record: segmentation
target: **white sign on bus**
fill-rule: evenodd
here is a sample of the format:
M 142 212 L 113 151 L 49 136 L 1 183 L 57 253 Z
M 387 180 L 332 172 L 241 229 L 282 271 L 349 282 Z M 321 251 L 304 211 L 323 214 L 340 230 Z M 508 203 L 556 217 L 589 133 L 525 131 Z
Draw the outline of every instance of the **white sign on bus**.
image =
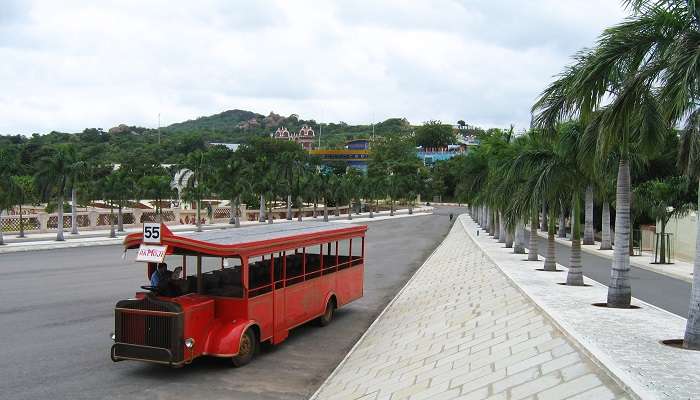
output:
M 164 260 L 167 250 L 167 246 L 160 246 L 148 245 L 142 244 L 139 248 L 138 253 L 136 259 L 137 262 L 153 262 L 160 263 Z

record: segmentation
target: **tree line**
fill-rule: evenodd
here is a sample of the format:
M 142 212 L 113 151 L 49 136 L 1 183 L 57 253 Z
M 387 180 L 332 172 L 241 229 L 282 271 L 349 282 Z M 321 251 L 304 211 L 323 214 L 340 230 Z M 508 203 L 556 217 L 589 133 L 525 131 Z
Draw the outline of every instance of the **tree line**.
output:
M 63 216 L 66 211 L 72 214 L 72 232 L 77 232 L 77 205 L 102 201 L 114 212 L 112 235 L 123 228 L 122 210 L 143 199 L 152 200 L 157 216 L 177 196 L 172 184 L 180 184 L 182 200 L 193 204 L 197 211 L 197 226 L 201 229 L 201 213 L 205 207 L 205 199 L 229 200 L 231 205 L 231 225 L 240 226 L 240 204 L 260 208 L 260 219 L 273 223 L 272 210 L 275 205 L 284 203 L 287 207 L 287 218 L 291 219 L 293 207 L 301 208 L 306 204 L 313 204 L 315 214 L 319 205 L 323 205 L 324 220 L 328 220 L 328 210 L 334 207 L 337 215 L 339 206 L 357 207 L 364 201 L 372 217 L 381 199 L 390 203 L 390 214 L 394 214 L 395 204 L 400 201 L 412 208 L 419 194 L 428 195 L 430 174 L 416 154 L 413 136 L 394 134 L 377 139 L 373 143 L 366 172 L 349 167 L 344 163 L 323 163 L 316 157 L 311 156 L 294 142 L 261 137 L 255 138 L 233 151 L 223 146 L 210 146 L 189 151 L 180 161 L 171 165 L 164 164 L 149 152 L 136 153 L 118 163 L 83 157 L 79 147 L 71 143 L 61 143 L 44 146 L 31 165 L 23 163 L 22 152 L 8 147 L 0 148 L 0 209 L 6 210 L 28 204 L 47 203 L 46 211 L 58 213 L 57 240 L 63 240 Z M 24 223 L 20 220 L 20 236 L 24 236 Z
M 556 261 L 554 238 L 568 216 L 572 222 L 572 247 L 567 285 L 582 285 L 581 244 L 593 244 L 593 202 L 601 206 L 602 248 L 611 248 L 611 215 L 614 211 L 614 251 L 606 306 L 628 308 L 631 302 L 630 253 L 635 222 L 643 218 L 658 219 L 662 234 L 670 217 L 698 209 L 698 186 L 700 174 L 700 73 L 700 3 L 683 0 L 629 0 L 624 2 L 630 15 L 624 21 L 603 31 L 595 46 L 581 50 L 544 91 L 533 106 L 533 129 L 523 136 L 495 135 L 482 142 L 481 149 L 466 156 L 457 191 L 474 206 L 473 211 L 480 222 L 522 252 L 524 224 L 530 224 L 530 259 L 537 259 L 537 228 L 547 231 L 548 241 L 543 269 L 553 269 Z M 700 349 L 700 227 L 699 223 L 689 316 L 684 339 L 684 347 Z

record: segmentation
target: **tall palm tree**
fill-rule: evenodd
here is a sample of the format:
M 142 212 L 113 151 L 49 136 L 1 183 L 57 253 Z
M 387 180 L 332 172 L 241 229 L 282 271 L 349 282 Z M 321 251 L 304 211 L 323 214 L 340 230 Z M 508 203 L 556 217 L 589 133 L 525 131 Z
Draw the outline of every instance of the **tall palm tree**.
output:
M 629 254 L 627 250 L 630 238 L 630 201 L 631 197 L 630 180 L 630 159 L 632 147 L 644 153 L 653 153 L 662 139 L 666 126 L 662 117 L 662 109 L 654 85 L 656 80 L 645 68 L 648 60 L 632 58 L 629 54 L 619 57 L 628 43 L 618 28 L 625 23 L 606 31 L 601 37 L 596 48 L 579 54 L 574 65 L 567 68 L 563 74 L 545 90 L 533 107 L 536 113 L 535 122 L 538 126 L 551 127 L 558 121 L 573 116 L 579 116 L 586 126 L 587 146 L 602 158 L 616 151 L 619 155 L 616 195 L 615 246 L 607 300 L 608 307 L 630 307 L 631 293 L 629 274 Z M 601 106 L 603 100 L 609 100 L 608 104 Z
M 38 162 L 35 180 L 37 187 L 42 199 L 49 202 L 55 201 L 58 216 L 57 221 L 57 241 L 64 241 L 64 226 L 63 222 L 64 208 L 64 198 L 71 182 L 71 177 L 74 173 L 74 168 L 77 162 L 76 150 L 72 145 L 62 144 L 53 146 L 51 153 L 40 158 Z

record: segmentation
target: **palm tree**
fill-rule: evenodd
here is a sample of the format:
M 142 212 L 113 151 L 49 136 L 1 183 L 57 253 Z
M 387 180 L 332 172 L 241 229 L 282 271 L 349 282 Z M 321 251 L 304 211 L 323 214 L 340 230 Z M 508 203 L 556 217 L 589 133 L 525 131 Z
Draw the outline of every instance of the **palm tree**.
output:
M 9 185 L 7 194 L 9 197 L 8 201 L 14 205 L 19 206 L 20 229 L 19 238 L 25 238 L 25 227 L 22 209 L 22 205 L 35 201 L 34 184 L 33 177 L 24 175 L 22 176 L 11 176 L 9 180 Z
M 76 151 L 73 146 L 65 144 L 59 144 L 52 147 L 52 153 L 40 158 L 38 162 L 35 180 L 38 190 L 42 199 L 46 201 L 55 201 L 58 215 L 57 222 L 57 241 L 64 241 L 63 215 L 64 209 L 64 200 L 67 189 L 69 188 L 76 164 Z
M 69 180 L 68 184 L 71 191 L 71 234 L 78 235 L 77 206 L 77 201 L 78 187 L 82 181 L 84 181 L 87 176 L 88 167 L 86 162 L 81 160 L 77 156 L 70 168 Z
M 629 53 L 620 58 L 620 46 L 627 43 L 619 34 L 619 26 L 606 30 L 595 49 L 579 54 L 574 65 L 570 67 L 553 83 L 546 89 L 533 107 L 536 113 L 535 124 L 546 128 L 565 118 L 578 115 L 586 125 L 586 145 L 601 158 L 615 151 L 619 156 L 616 197 L 615 244 L 607 305 L 611 307 L 625 308 L 630 306 L 631 292 L 629 277 L 629 254 L 627 250 L 630 238 L 630 158 L 633 148 L 647 154 L 654 152 L 662 139 L 666 128 L 662 116 L 662 109 L 653 86 L 655 81 L 646 70 L 640 70 L 640 62 L 644 64 L 643 58 L 631 60 Z M 601 102 L 607 98 L 611 101 L 602 107 Z
M 594 238 L 593 216 L 594 210 L 594 199 L 593 186 L 591 185 L 587 185 L 585 193 L 585 214 L 584 219 L 585 223 L 584 228 L 584 232 L 583 245 L 592 245 L 595 243 Z

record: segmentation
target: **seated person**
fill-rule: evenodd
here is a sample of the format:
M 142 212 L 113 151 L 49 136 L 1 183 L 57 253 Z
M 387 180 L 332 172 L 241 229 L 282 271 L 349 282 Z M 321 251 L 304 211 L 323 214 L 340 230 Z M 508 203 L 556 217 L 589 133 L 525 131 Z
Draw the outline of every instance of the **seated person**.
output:
M 160 283 L 166 281 L 170 276 L 172 272 L 167 269 L 167 263 L 159 263 L 156 268 L 156 270 L 152 273 L 151 278 L 151 287 L 158 287 Z
M 174 292 L 179 292 L 180 285 L 176 284 L 180 279 L 182 271 L 182 267 L 177 267 L 172 271 L 168 271 L 166 263 L 160 263 L 154 272 L 151 277 L 151 285 L 158 293 L 169 296 L 178 295 Z

